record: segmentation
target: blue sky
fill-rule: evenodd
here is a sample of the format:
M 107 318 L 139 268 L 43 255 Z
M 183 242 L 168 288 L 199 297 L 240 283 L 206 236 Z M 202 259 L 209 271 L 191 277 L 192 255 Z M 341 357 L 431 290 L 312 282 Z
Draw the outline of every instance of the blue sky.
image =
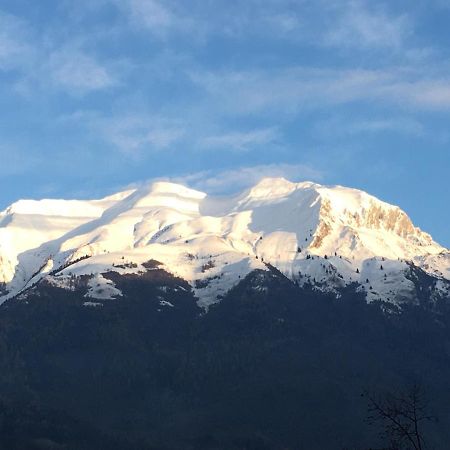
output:
M 365 190 L 404 209 L 418 226 L 431 233 L 441 243 L 450 247 L 450 120 L 450 3 L 446 0 L 371 1 L 353 0 L 61 0 L 1 0 L 0 15 L 0 210 L 19 197 L 96 197 L 154 178 L 173 178 L 209 192 L 221 193 L 247 186 L 262 176 L 285 176 L 292 180 L 311 180 L 326 184 L 341 184 Z

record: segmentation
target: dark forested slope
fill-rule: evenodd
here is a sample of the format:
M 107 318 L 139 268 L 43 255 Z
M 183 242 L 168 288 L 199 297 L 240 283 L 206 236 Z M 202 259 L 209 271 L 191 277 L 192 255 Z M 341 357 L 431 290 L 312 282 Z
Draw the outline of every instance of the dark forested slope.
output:
M 384 304 L 367 304 L 363 296 L 349 285 L 338 300 L 307 287 L 300 288 L 277 271 L 254 271 L 206 314 L 198 308 L 189 285 L 161 270 L 150 270 L 145 276 L 108 274 L 123 293 L 123 298 L 104 302 L 102 307 L 85 306 L 84 292 L 59 289 L 43 283 L 24 296 L 6 302 L 0 309 L 0 448 L 7 449 L 228 449 L 357 449 L 380 448 L 387 445 L 381 429 L 367 422 L 367 398 L 360 395 L 365 391 L 381 393 L 397 391 L 414 382 L 422 384 L 429 400 L 429 409 L 440 419 L 423 431 L 434 449 L 448 449 L 450 414 L 450 311 L 448 302 L 432 303 L 423 297 L 418 305 L 397 309 Z M 162 288 L 165 294 L 166 305 L 159 300 Z

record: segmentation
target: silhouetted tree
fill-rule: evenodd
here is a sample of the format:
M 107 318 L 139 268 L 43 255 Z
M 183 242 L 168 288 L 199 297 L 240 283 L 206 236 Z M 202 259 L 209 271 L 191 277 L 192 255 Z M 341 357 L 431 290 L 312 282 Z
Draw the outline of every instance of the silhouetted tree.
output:
M 416 383 L 407 388 L 403 393 L 394 394 L 390 393 L 380 396 L 367 393 L 363 394 L 367 397 L 369 405 L 369 419 L 372 423 L 381 422 L 384 428 L 384 436 L 389 440 L 392 450 L 406 449 L 423 450 L 426 448 L 423 427 L 424 422 L 435 420 L 433 416 L 428 413 L 428 403 L 422 386 Z

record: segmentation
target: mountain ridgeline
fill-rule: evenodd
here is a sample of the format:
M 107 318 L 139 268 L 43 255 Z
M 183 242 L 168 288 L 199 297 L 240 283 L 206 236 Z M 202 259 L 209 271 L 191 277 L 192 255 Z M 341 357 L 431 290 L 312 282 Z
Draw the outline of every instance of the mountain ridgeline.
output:
M 255 186 L 233 197 L 219 198 L 172 183 L 159 182 L 94 201 L 60 200 L 18 201 L 0 214 L 0 280 L 4 301 L 19 294 L 44 280 L 60 287 L 70 286 L 71 277 L 94 276 L 89 296 L 96 298 L 96 284 L 105 291 L 110 290 L 112 299 L 121 296 L 111 283 L 104 280 L 102 274 L 110 271 L 125 274 L 146 272 L 142 264 L 151 259 L 159 261 L 168 272 L 185 280 L 193 287 L 200 306 L 206 309 L 216 302 L 245 276 L 256 269 L 266 270 L 269 264 L 300 285 L 312 284 L 319 290 L 334 292 L 356 282 L 369 300 L 385 300 L 395 304 L 413 300 L 417 289 L 410 276 L 411 270 L 421 270 L 435 280 L 431 295 L 435 297 L 447 295 L 450 276 L 450 252 L 438 244 L 426 233 L 415 227 L 403 211 L 361 191 L 338 186 L 326 187 L 309 182 L 292 183 L 284 179 L 264 179 Z
M 423 435 L 429 448 L 448 449 L 450 414 L 450 252 L 412 224 L 406 213 L 361 191 L 338 186 L 328 187 L 308 182 L 292 183 L 283 179 L 265 179 L 252 188 L 232 197 L 213 197 L 177 184 L 160 182 L 97 200 L 19 200 L 0 214 L 0 449 L 160 449 L 239 450 L 411 448 L 392 445 L 391 435 L 367 421 L 367 397 L 361 393 L 397 393 L 414 383 L 424 387 L 430 412 L 440 420 L 424 424 Z

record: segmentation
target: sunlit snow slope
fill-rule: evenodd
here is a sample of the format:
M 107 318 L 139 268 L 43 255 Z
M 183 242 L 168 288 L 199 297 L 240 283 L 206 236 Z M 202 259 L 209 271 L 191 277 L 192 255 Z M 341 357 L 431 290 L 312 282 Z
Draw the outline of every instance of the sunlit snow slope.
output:
M 45 278 L 48 282 L 70 289 L 69 279 L 82 275 L 92 275 L 88 296 L 95 298 L 120 298 L 120 291 L 101 275 L 111 271 L 125 273 L 146 271 L 143 265 L 150 260 L 159 261 L 164 269 L 188 281 L 193 287 L 201 306 L 205 307 L 217 301 L 253 269 L 267 270 L 268 263 L 299 284 L 310 283 L 318 289 L 333 291 L 355 281 L 367 292 L 367 300 L 403 301 L 414 289 L 414 283 L 405 275 L 416 266 L 436 278 L 436 289 L 447 289 L 445 280 L 450 280 L 450 253 L 414 225 L 403 211 L 361 191 L 338 186 L 328 187 L 308 182 L 293 183 L 281 178 L 266 178 L 249 190 L 233 197 L 219 198 L 173 183 L 157 182 L 145 187 L 120 193 L 100 200 L 85 201 L 65 200 L 18 201 L 0 214 L 0 301 L 5 301 Z

